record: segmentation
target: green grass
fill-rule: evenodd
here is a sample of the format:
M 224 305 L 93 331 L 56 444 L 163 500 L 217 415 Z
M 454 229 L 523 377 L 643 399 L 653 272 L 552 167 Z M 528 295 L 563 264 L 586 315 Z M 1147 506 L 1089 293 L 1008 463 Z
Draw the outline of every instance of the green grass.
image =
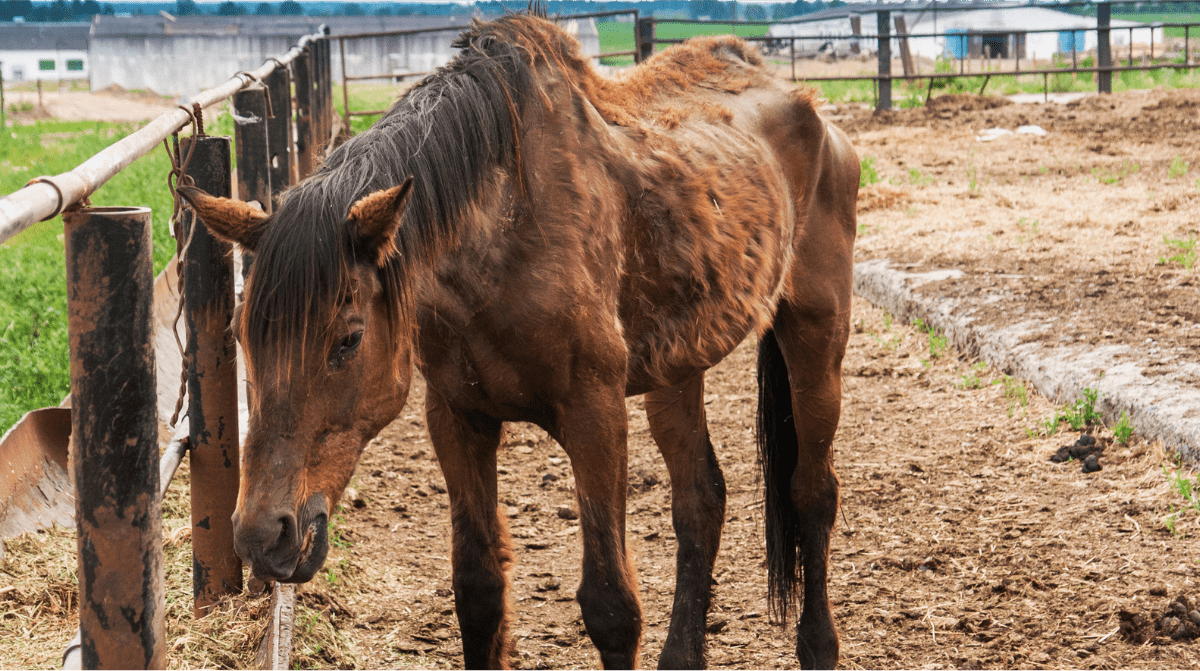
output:
M 1188 238 L 1173 238 L 1163 237 L 1163 241 L 1174 253 L 1169 256 L 1159 256 L 1157 265 L 1165 265 L 1169 263 L 1178 263 L 1189 270 L 1196 265 L 1197 261 L 1196 245 L 1198 240 L 1194 232 L 1189 232 Z
M 1186 175 L 1190 167 L 1190 163 L 1182 159 L 1182 157 L 1177 155 L 1178 156 L 1173 157 L 1168 169 L 1168 178 L 1173 180 L 1182 176 Z
M 921 332 L 928 335 L 928 345 L 930 360 L 938 358 L 944 355 L 949 349 L 949 338 L 939 329 L 930 324 L 925 323 L 923 319 L 918 318 L 914 322 L 914 326 Z
M 1128 443 L 1133 434 L 1135 429 L 1128 417 L 1127 411 L 1122 410 L 1121 416 L 1117 424 L 1113 426 L 1112 430 L 1114 435 L 1115 440 L 1119 443 L 1124 444 Z
M 968 390 L 984 388 L 985 384 L 982 379 L 982 375 L 987 371 L 988 365 L 986 361 L 978 361 L 965 373 L 960 375 L 959 381 L 954 384 L 960 389 Z
M 872 156 L 864 156 L 860 162 L 860 187 L 870 186 L 882 180 L 875 165 L 876 159 Z
M 1160 22 L 1167 23 L 1195 23 L 1200 22 L 1200 13 L 1190 12 L 1179 12 L 1175 13 L 1169 12 L 1115 12 L 1111 15 L 1113 19 L 1134 21 L 1146 23 Z M 1177 37 L 1182 38 L 1186 35 L 1183 27 L 1167 27 L 1163 29 L 1165 37 Z M 1190 32 L 1193 37 L 1197 35 L 1199 29 L 1193 28 Z M 1161 45 L 1156 43 L 1156 52 Z
M 57 405 L 70 390 L 69 378 L 63 228 L 61 216 L 35 225 L 0 246 L 0 434 L 31 409 Z M 130 124 L 49 121 L 7 128 L 0 135 L 0 196 L 17 191 L 33 176 L 53 175 L 68 171 L 138 128 Z M 167 227 L 173 204 L 165 181 L 170 164 L 164 150 L 157 148 L 122 171 L 93 194 L 90 201 L 97 206 L 144 206 L 152 209 L 155 274 L 164 267 L 176 249 Z M 233 123 L 227 115 L 209 127 L 210 134 L 229 134 Z
M 1001 385 L 1003 389 L 1008 407 L 1008 415 L 1012 417 L 1019 406 L 1024 412 L 1028 405 L 1027 390 L 1024 382 L 1012 376 L 1005 374 L 1002 378 L 993 382 L 993 384 Z
M 1112 167 L 1097 167 L 1092 170 L 1092 175 L 1100 182 L 1106 184 L 1116 184 L 1121 182 L 1127 177 L 1140 170 L 1140 166 L 1136 163 L 1125 160 Z
M 715 35 L 736 34 L 743 37 L 764 37 L 769 26 L 760 25 L 698 24 L 669 22 L 663 19 L 655 24 L 655 38 L 664 40 L 683 39 L 705 35 Z M 601 52 L 631 51 L 635 49 L 634 24 L 614 21 L 597 21 L 597 27 Z M 602 64 L 616 66 L 633 65 L 632 56 L 617 56 L 600 59 Z M 656 52 L 667 48 L 670 44 L 657 44 Z

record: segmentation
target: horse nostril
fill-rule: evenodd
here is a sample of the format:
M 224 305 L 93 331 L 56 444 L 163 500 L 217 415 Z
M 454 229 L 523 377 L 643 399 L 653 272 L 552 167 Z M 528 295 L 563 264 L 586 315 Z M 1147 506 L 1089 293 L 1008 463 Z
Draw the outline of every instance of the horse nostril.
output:
M 269 538 L 264 539 L 269 546 L 273 540 L 276 548 L 287 548 L 294 544 L 297 540 L 296 527 L 297 527 L 295 515 L 291 513 L 285 513 L 276 518 L 278 532 L 273 539 Z

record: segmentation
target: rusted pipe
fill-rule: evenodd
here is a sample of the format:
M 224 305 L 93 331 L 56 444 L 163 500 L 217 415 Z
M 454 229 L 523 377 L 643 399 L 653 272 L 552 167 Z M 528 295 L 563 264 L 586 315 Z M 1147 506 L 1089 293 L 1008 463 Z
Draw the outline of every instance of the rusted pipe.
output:
M 64 216 L 72 405 L 71 455 L 76 489 L 81 660 L 83 668 L 165 668 L 164 625 L 165 606 L 158 448 L 154 346 L 152 334 L 153 294 L 151 212 L 148 208 L 104 207 L 70 211 Z
M 287 68 L 280 68 L 263 80 L 268 90 L 274 116 L 267 121 L 268 133 L 268 146 L 270 153 L 271 203 L 263 202 L 264 211 L 272 212 L 275 197 L 291 184 L 291 167 L 293 151 L 292 122 L 291 77 Z
M 270 162 L 271 155 L 268 134 L 269 123 L 267 98 L 268 92 L 264 89 L 247 89 L 233 95 L 233 112 L 237 166 L 238 197 L 241 201 L 258 201 L 268 214 L 272 211 L 271 197 L 272 193 Z
M 89 195 L 134 161 L 153 150 L 165 139 L 188 124 L 191 114 L 181 108 L 160 115 L 141 129 L 93 156 L 71 171 L 47 178 L 0 199 L 0 244 L 36 222 L 50 218 Z M 284 56 L 271 59 L 256 70 L 235 76 L 217 86 L 197 94 L 191 102 L 207 107 L 221 101 L 269 74 L 278 67 L 286 66 L 297 58 L 304 48 L 316 36 L 306 36 Z
M 315 164 L 314 156 L 315 150 L 315 122 L 313 108 L 313 60 L 311 47 L 306 47 L 302 55 L 292 62 L 292 71 L 295 88 L 296 114 L 296 139 L 295 143 L 297 172 L 297 180 L 303 180 L 310 175 Z
M 191 483 L 194 615 L 201 618 L 223 595 L 239 593 L 242 588 L 241 564 L 233 549 L 232 515 L 235 509 L 240 471 L 236 350 L 230 326 L 234 305 L 233 246 L 214 237 L 190 210 L 184 216 L 184 232 L 191 237 L 183 267 L 186 323 L 188 335 L 188 405 Z M 197 187 L 215 196 L 229 197 L 232 191 L 230 141 L 227 137 L 182 138 L 181 154 L 192 153 L 187 172 Z

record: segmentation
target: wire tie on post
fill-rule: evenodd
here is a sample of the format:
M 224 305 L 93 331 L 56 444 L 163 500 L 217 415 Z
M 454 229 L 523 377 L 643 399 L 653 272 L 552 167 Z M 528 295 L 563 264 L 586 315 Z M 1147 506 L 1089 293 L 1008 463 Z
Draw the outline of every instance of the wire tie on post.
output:
M 237 76 L 245 75 L 249 80 L 258 84 L 263 92 L 266 105 L 266 115 L 267 119 L 274 119 L 274 115 L 269 92 L 264 82 L 259 77 L 252 73 L 245 71 L 240 71 L 234 74 Z

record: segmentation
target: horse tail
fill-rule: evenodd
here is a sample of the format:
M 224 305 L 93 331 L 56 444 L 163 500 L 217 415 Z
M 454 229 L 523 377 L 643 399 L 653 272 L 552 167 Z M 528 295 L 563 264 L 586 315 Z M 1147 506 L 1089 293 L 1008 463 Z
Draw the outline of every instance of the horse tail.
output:
M 791 480 L 798 463 L 799 445 L 793 414 L 790 382 L 787 367 L 773 328 L 765 332 L 758 343 L 757 377 L 759 392 L 757 420 L 757 445 L 759 462 L 762 468 L 765 498 L 764 512 L 768 576 L 768 607 L 780 622 L 786 621 L 798 585 L 797 556 L 800 519 L 791 494 Z

